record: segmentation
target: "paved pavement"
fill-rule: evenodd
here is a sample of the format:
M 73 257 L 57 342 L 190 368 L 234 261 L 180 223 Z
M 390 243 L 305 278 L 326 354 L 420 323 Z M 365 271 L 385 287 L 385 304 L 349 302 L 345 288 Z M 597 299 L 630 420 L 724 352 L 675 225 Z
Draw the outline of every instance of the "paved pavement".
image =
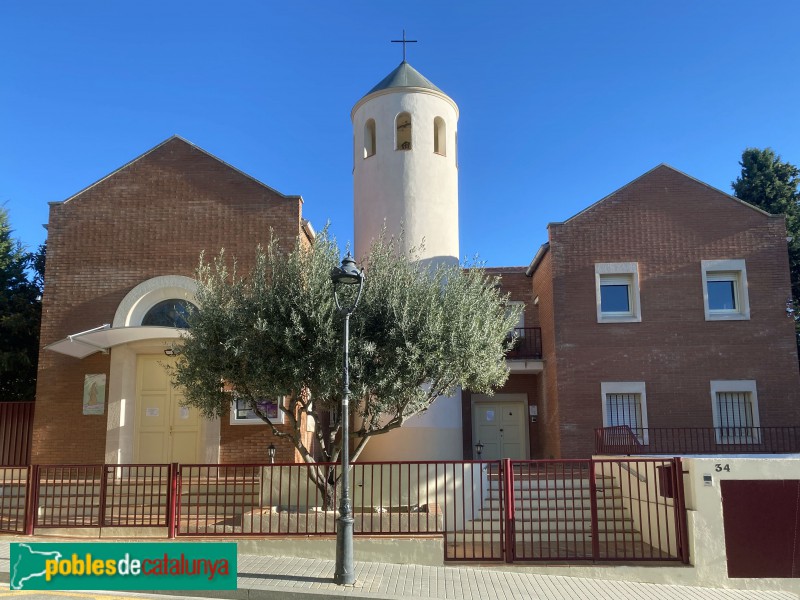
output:
M 247 600 L 320 600 L 324 598 L 385 599 L 413 598 L 419 600 L 433 599 L 496 600 L 528 598 L 538 600 L 798 600 L 798 596 L 791 592 L 736 590 L 601 580 L 555 575 L 532 574 L 521 571 L 499 571 L 486 567 L 440 567 L 356 562 L 356 586 L 342 588 L 331 581 L 335 561 L 327 560 L 249 555 L 239 555 L 238 590 L 227 592 L 185 592 L 189 596 L 201 596 Z M 7 542 L 0 542 L 0 597 L 34 597 L 32 592 L 6 592 L 9 572 L 9 546 Z M 147 593 L 93 592 L 74 593 L 64 592 L 46 592 L 42 597 L 51 600 L 58 598 L 116 598 L 145 597 Z M 171 591 L 164 594 L 181 594 Z

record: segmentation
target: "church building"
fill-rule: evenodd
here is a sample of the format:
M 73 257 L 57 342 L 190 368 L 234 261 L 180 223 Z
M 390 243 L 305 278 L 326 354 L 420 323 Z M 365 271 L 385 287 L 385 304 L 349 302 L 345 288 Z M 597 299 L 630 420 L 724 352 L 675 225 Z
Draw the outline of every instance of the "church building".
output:
M 595 451 L 596 429 L 626 428 L 636 445 L 656 444 L 655 432 L 715 427 L 732 433 L 738 443 L 759 443 L 749 432 L 757 428 L 800 424 L 800 379 L 793 321 L 786 316 L 790 287 L 784 218 L 766 213 L 666 165 L 660 165 L 576 215 L 548 226 L 546 241 L 531 231 L 531 264 L 489 269 L 523 311 L 517 330 L 518 342 L 508 356 L 510 380 L 491 397 L 465 391 L 437 400 L 428 412 L 369 443 L 359 460 L 456 460 L 480 458 L 585 458 Z M 233 406 L 229 417 L 210 422 L 185 406 L 163 367 L 184 325 L 187 307 L 196 303 L 194 275 L 201 251 L 211 256 L 224 247 L 247 271 L 257 245 L 268 243 L 271 229 L 287 248 L 298 239 L 312 245 L 315 231 L 302 215 L 303 198 L 280 193 L 179 137 L 172 137 L 66 200 L 51 204 L 39 371 L 32 453 L 32 463 L 202 463 L 265 462 L 267 445 L 276 444 L 278 461 L 299 459 L 288 442 L 274 439 L 267 426 L 244 407 Z M 458 105 L 405 60 L 355 104 L 353 108 L 355 251 L 362 254 L 385 227 L 391 236 L 401 232 L 408 247 L 423 244 L 424 263 L 459 262 L 458 202 Z

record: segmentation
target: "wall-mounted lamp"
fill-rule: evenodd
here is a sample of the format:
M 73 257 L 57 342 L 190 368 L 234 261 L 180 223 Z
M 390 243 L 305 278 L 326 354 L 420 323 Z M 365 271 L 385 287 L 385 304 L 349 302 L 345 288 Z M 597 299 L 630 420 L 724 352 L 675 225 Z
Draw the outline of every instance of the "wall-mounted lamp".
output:
M 481 442 L 480 439 L 475 445 L 475 450 L 477 455 L 477 459 L 481 461 L 481 457 L 484 446 Z
M 268 448 L 267 451 L 269 459 L 271 464 L 274 464 L 274 461 L 276 453 L 276 449 L 275 444 L 271 443 Z

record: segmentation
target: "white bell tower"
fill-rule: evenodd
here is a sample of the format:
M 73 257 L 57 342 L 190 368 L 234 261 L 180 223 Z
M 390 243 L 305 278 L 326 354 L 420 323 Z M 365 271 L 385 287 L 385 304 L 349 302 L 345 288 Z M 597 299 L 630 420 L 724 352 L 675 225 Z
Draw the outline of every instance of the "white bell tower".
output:
M 364 255 L 385 226 L 388 234 L 396 237 L 404 231 L 404 250 L 424 244 L 421 255 L 423 261 L 433 263 L 442 262 L 457 263 L 459 258 L 457 139 L 458 108 L 456 103 L 404 60 L 401 64 L 357 102 L 351 113 L 354 131 L 354 172 L 355 250 L 358 258 Z
M 444 263 L 459 264 L 457 139 L 458 108 L 454 101 L 407 63 L 404 58 L 403 62 L 356 103 L 351 113 L 354 131 L 354 212 L 356 257 L 361 259 L 384 228 L 389 236 L 398 237 L 403 232 L 403 252 L 418 247 L 421 262 L 433 265 Z M 463 439 L 461 391 L 457 390 L 453 396 L 438 398 L 427 412 L 411 419 L 399 429 L 372 439 L 361 454 L 361 460 L 462 460 Z

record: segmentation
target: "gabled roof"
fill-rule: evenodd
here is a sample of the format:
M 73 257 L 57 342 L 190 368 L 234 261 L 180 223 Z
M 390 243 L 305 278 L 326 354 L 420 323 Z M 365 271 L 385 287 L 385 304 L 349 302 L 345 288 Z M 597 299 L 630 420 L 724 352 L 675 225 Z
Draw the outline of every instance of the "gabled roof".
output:
M 626 184 L 562 222 L 552 222 L 547 225 L 556 225 L 567 224 L 608 200 L 627 188 L 656 172 L 663 169 L 667 169 L 675 173 L 707 188 L 721 195 L 765 216 L 772 217 L 782 218 L 782 215 L 774 215 L 729 194 L 681 171 L 665 163 L 661 163 L 633 180 Z
M 287 195 L 280 192 L 262 182 L 185 139 L 177 135 L 172 136 L 103 177 L 64 200 L 60 201 L 49 202 L 50 205 L 56 205 L 68 202 L 76 198 L 97 185 L 129 167 L 140 160 L 164 146 L 170 143 L 177 141 L 202 153 L 237 173 L 254 182 L 272 193 L 285 199 L 299 200 L 302 204 L 303 200 L 301 195 Z

